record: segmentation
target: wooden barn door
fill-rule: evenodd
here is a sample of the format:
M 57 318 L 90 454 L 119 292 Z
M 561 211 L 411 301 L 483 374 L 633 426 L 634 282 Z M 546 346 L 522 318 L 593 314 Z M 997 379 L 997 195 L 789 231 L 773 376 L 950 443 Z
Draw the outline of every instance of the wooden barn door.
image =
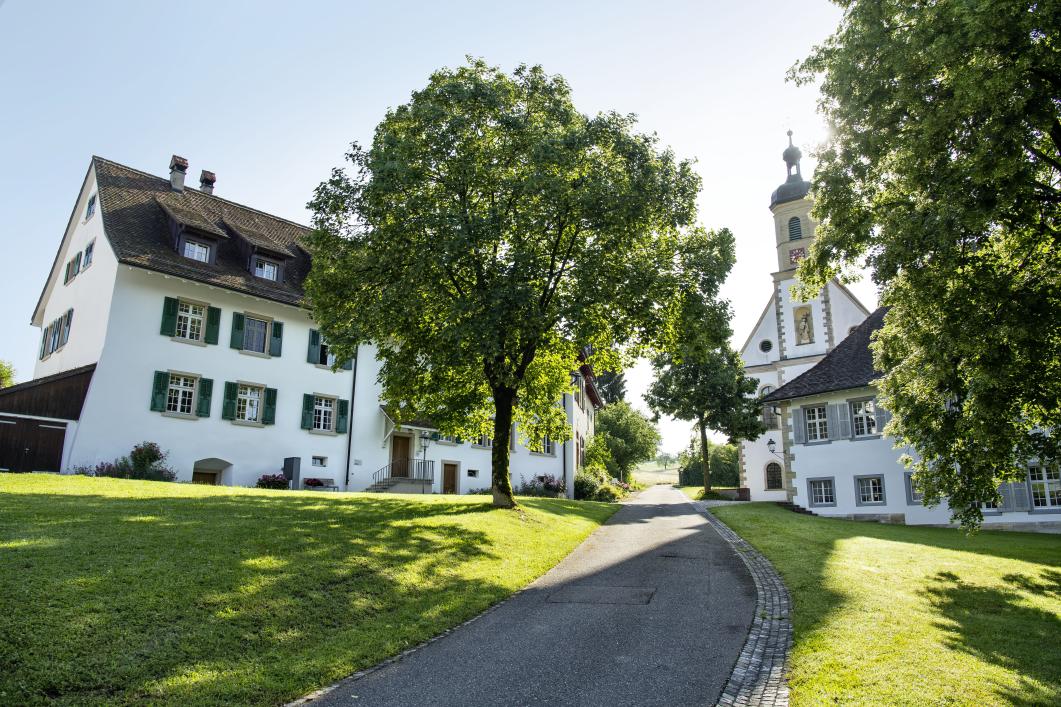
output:
M 66 428 L 65 423 L 38 420 L 25 418 L 0 417 L 0 470 L 19 472 L 44 471 L 49 472 L 60 472 Z

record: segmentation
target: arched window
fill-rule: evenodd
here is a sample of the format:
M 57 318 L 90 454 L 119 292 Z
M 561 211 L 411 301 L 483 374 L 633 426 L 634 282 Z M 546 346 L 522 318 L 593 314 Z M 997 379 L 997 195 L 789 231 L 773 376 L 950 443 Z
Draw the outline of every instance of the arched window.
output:
M 779 490 L 783 488 L 782 471 L 780 464 L 771 461 L 766 467 L 766 490 Z
M 769 431 L 779 429 L 777 412 L 776 407 L 771 404 L 765 404 L 762 409 L 762 417 L 763 423 Z M 760 391 L 760 397 L 765 397 L 774 391 L 774 386 L 770 385 L 764 385 Z
M 797 217 L 791 217 L 788 222 L 788 231 L 790 240 L 797 240 L 802 238 L 801 220 Z

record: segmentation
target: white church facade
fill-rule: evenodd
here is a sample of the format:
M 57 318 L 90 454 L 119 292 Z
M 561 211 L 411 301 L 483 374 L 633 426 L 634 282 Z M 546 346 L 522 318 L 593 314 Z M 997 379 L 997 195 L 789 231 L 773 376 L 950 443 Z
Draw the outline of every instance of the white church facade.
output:
M 97 157 L 91 162 L 31 322 L 43 331 L 33 380 L 0 391 L 0 471 L 64 471 L 114 460 L 142 441 L 153 441 L 169 453 L 168 463 L 180 480 L 251 487 L 262 475 L 279 473 L 286 463 L 300 485 L 312 477 L 336 489 L 463 493 L 490 488 L 492 440 L 459 441 L 446 438 L 428 424 L 396 426 L 381 406 L 375 346 L 363 343 L 356 360 L 337 364 L 303 303 L 301 285 L 310 268 L 310 255 L 301 244 L 308 228 L 214 195 L 214 175 L 204 170 L 199 189 L 184 186 L 187 162 L 174 155 L 168 180 Z M 595 410 L 602 405 L 589 367 L 573 361 L 573 392 L 563 397 L 572 434 L 566 442 L 549 442 L 534 450 L 514 442 L 511 455 L 512 484 L 548 474 L 565 480 L 569 496 L 583 447 L 592 435 Z
M 809 303 L 791 300 L 795 268 L 814 237 L 814 223 L 810 219 L 809 184 L 799 175 L 800 150 L 790 144 L 784 153 L 790 177 L 772 196 L 779 270 L 774 276 L 773 296 L 741 352 L 748 374 L 759 380 L 766 434 L 740 446 L 741 483 L 753 501 L 780 501 L 822 516 L 922 525 L 949 525 L 951 512 L 946 503 L 928 508 L 899 458 L 910 450 L 896 448 L 893 439 L 883 433 L 891 415 L 878 404 L 874 381 L 881 375 L 874 368 L 870 345 L 872 334 L 882 326 L 886 312 L 883 307 L 870 314 L 847 289 L 834 281 Z M 985 528 L 1061 529 L 1061 470 L 1031 461 L 1024 479 L 999 486 L 1000 502 L 982 508 Z
M 759 396 L 767 395 L 811 368 L 870 313 L 849 290 L 834 280 L 814 299 L 804 302 L 794 300 L 790 291 L 796 283 L 795 275 L 799 260 L 806 254 L 815 236 L 815 224 L 810 216 L 812 203 L 808 197 L 810 183 L 802 178 L 800 165 L 801 153 L 792 143 L 789 132 L 790 144 L 782 154 L 787 166 L 787 179 L 771 194 L 770 207 L 774 222 L 774 247 L 776 252 L 777 268 L 772 277 L 772 290 L 759 318 L 740 351 L 748 375 L 757 380 Z M 764 410 L 764 420 L 768 429 L 760 438 L 741 443 L 739 450 L 741 486 L 748 489 L 752 500 L 787 501 L 788 495 L 783 460 L 785 449 L 779 431 L 780 419 L 771 408 Z M 772 439 L 775 447 L 772 452 L 769 447 Z

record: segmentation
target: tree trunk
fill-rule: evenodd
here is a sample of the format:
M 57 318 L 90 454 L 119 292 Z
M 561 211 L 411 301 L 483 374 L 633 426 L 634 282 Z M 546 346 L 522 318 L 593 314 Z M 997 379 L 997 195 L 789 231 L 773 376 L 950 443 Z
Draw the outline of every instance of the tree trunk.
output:
M 705 422 L 702 416 L 698 421 L 700 432 L 701 441 L 702 463 L 705 497 L 711 491 L 710 474 L 710 452 L 708 447 L 708 443 Z
M 510 447 L 515 391 L 508 389 L 494 389 L 493 394 L 495 407 L 494 430 L 491 453 L 492 463 L 492 487 L 493 503 L 494 507 L 512 508 L 517 505 L 513 495 L 510 477 Z

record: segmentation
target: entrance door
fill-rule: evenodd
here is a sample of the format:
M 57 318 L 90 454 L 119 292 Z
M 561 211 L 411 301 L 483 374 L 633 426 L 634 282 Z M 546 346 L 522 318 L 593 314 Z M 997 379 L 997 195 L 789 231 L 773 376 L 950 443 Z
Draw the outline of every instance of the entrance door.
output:
M 218 472 L 210 471 L 193 470 L 192 477 L 192 484 L 214 485 L 218 485 Z
M 407 436 L 392 435 L 391 456 L 392 465 L 391 470 L 391 476 L 400 477 L 408 477 L 410 472 L 411 446 L 411 438 Z
M 457 473 L 458 469 L 457 464 L 451 463 L 443 463 L 443 485 L 442 492 L 446 494 L 455 494 L 458 492 L 457 487 Z

